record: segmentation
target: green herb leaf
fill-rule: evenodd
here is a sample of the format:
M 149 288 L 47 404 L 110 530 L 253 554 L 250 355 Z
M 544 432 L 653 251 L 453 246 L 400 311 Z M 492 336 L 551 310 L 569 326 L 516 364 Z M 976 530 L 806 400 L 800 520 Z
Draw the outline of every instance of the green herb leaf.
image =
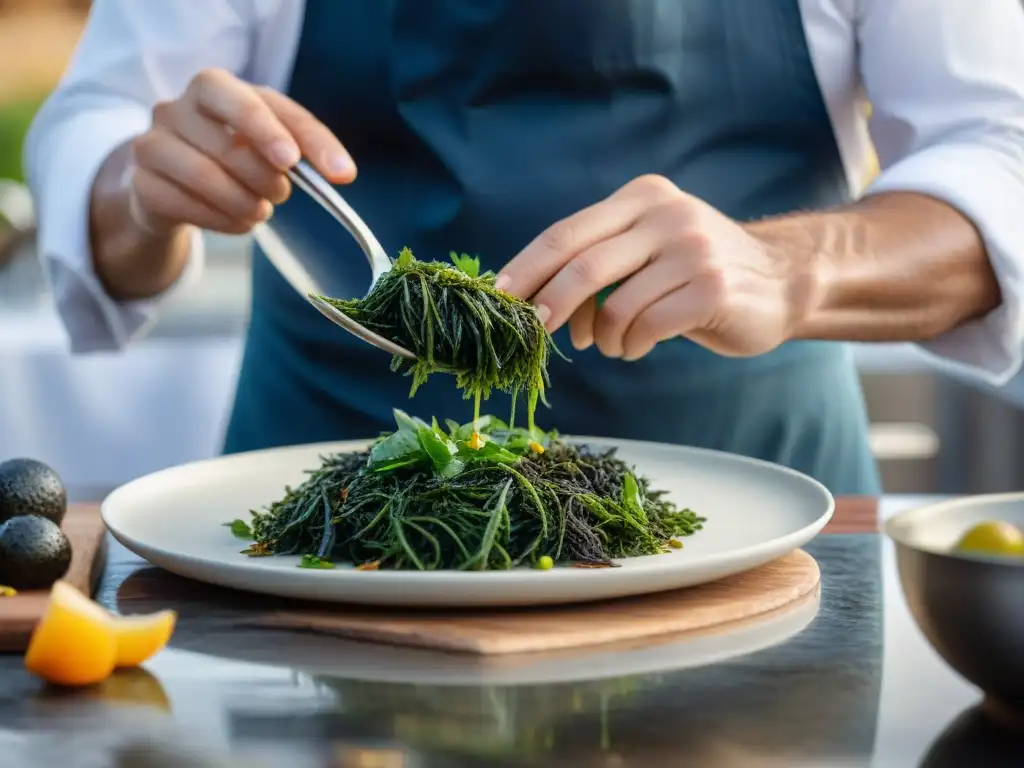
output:
M 424 452 L 430 459 L 433 464 L 435 472 L 442 475 L 451 476 L 447 473 L 449 467 L 456 458 L 458 450 L 456 444 L 431 428 L 420 428 L 417 433 L 420 446 Z
M 410 415 L 401 409 L 397 408 L 393 408 L 393 414 L 398 430 L 415 433 L 420 429 L 424 427 L 430 428 L 429 425 L 421 419 Z
M 453 251 L 449 254 L 451 260 L 458 270 L 471 277 L 476 278 L 480 276 L 480 263 L 479 258 L 470 256 L 466 254 L 458 254 Z
M 236 519 L 222 525 L 229 527 L 232 534 L 239 539 L 252 540 L 253 538 L 253 534 L 250 525 L 241 519 Z
M 303 554 L 297 567 L 309 569 L 331 569 L 335 568 L 335 564 L 327 560 L 312 554 Z
M 530 443 L 534 442 L 546 449 L 552 441 L 553 435 L 535 427 L 531 429 L 522 428 L 497 430 L 491 434 L 492 439 L 502 445 L 510 451 L 519 455 L 524 455 L 531 451 Z
M 449 421 L 448 424 L 452 438 L 455 442 L 468 440 L 474 432 L 489 436 L 500 430 L 508 430 L 507 425 L 499 419 L 490 415 L 483 415 L 475 423 L 471 421 L 463 425 L 459 425 Z
M 622 502 L 630 512 L 644 514 L 642 497 L 639 486 L 633 473 L 631 472 L 625 474 L 623 482 Z
M 521 459 L 521 455 L 513 452 L 496 442 L 489 440 L 478 448 L 474 449 L 466 441 L 458 443 L 458 458 L 468 463 L 515 464 Z
M 413 264 L 415 260 L 413 253 L 408 247 L 402 248 L 396 261 L 393 267 L 408 268 Z
M 419 439 L 419 432 L 421 428 L 431 429 L 424 422 L 409 415 L 399 409 L 394 409 L 397 430 L 375 443 L 371 450 L 367 466 L 374 471 L 391 471 L 397 468 L 414 464 L 428 458 Z

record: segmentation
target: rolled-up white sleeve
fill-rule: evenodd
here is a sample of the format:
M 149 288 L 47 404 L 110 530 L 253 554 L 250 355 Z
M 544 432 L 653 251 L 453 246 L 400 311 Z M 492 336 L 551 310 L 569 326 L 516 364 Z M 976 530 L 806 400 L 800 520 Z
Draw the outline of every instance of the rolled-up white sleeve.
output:
M 856 20 L 861 76 L 873 109 L 870 128 L 882 171 L 865 192 L 912 191 L 931 195 L 955 207 L 974 223 L 981 235 L 1002 291 L 1002 304 L 987 315 L 968 322 L 920 347 L 941 361 L 1000 386 L 1020 369 L 1024 352 L 1024 20 L 1024 8 L 1019 0 L 858 0 Z
M 202 233 L 195 231 L 188 265 L 176 284 L 159 296 L 139 301 L 117 302 L 106 294 L 93 269 L 89 230 L 89 209 L 92 184 L 100 167 L 115 148 L 148 129 L 153 104 L 179 95 L 196 72 L 207 67 L 220 67 L 239 73 L 247 64 L 250 28 L 231 0 L 182 0 L 154 3 L 135 0 L 95 0 L 81 41 L 62 81 L 37 114 L 25 143 L 25 165 L 37 212 L 39 254 L 74 353 L 120 349 L 144 333 L 155 321 L 160 304 L 200 276 L 203 259 Z

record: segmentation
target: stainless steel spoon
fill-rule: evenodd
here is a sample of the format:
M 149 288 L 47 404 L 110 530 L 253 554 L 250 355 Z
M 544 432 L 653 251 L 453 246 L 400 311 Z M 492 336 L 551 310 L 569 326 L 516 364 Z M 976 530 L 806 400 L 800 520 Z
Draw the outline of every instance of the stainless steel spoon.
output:
M 314 294 L 322 293 L 294 256 L 268 225 L 264 224 L 256 228 L 253 234 L 270 261 L 301 294 L 327 318 L 361 339 L 391 354 L 411 359 L 417 359 L 414 353 L 368 329 Z M 392 267 L 392 261 L 366 224 L 326 179 L 303 160 L 287 173 L 293 183 L 308 194 L 339 222 L 357 242 L 369 261 L 372 275 L 369 291 Z

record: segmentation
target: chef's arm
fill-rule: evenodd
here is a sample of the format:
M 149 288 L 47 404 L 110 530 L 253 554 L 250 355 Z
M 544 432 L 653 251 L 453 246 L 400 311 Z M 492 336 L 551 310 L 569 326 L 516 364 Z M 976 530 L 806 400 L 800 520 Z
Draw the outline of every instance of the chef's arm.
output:
M 120 349 L 150 329 L 164 300 L 199 277 L 203 263 L 203 241 L 200 231 L 191 228 L 166 239 L 151 239 L 129 226 L 121 176 L 128 142 L 149 129 L 153 104 L 180 95 L 198 68 L 211 67 L 240 71 L 250 58 L 252 19 L 243 18 L 232 0 L 210 0 L 204 3 L 140 3 L 133 0 L 95 0 L 79 45 L 60 84 L 40 109 L 26 139 L 25 160 L 28 181 L 35 200 L 39 228 L 37 248 L 61 318 L 69 336 L 74 353 Z
M 1024 9 L 1017 0 L 944 0 L 936 6 L 916 0 L 854 0 L 861 79 L 872 106 L 870 127 L 882 170 L 861 201 L 847 209 L 779 222 L 771 237 L 793 239 L 814 250 L 823 275 L 821 308 L 810 317 L 802 335 L 864 339 L 898 339 L 912 341 L 941 361 L 979 375 L 994 384 L 1005 383 L 1021 366 L 1024 343 L 1024 42 Z
M 892 192 L 873 195 L 853 205 L 833 211 L 781 217 L 751 224 L 748 229 L 791 262 L 803 265 L 815 278 L 808 282 L 815 296 L 806 303 L 811 309 L 794 334 L 799 338 L 864 341 L 931 341 L 967 322 L 982 318 L 1001 305 L 1001 291 L 982 237 L 970 219 L 941 199 L 917 193 Z
M 89 224 L 93 269 L 98 280 L 109 297 L 120 302 L 150 299 L 166 292 L 179 281 L 190 261 L 196 232 L 194 227 L 180 226 L 167 233 L 158 233 L 140 227 L 131 213 L 127 179 L 131 158 L 131 143 L 127 142 L 117 147 L 105 160 L 96 175 L 91 191 Z

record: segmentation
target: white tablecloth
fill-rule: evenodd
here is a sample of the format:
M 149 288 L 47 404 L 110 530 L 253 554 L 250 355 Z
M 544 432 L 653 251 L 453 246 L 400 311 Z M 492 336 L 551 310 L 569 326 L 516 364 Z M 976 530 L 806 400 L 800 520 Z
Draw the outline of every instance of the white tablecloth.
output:
M 234 388 L 241 348 L 241 339 L 225 337 L 145 341 L 125 353 L 70 357 L 63 333 L 52 314 L 0 313 L 0 460 L 21 455 L 36 458 L 53 466 L 69 486 L 95 488 L 112 487 L 151 471 L 217 454 Z

